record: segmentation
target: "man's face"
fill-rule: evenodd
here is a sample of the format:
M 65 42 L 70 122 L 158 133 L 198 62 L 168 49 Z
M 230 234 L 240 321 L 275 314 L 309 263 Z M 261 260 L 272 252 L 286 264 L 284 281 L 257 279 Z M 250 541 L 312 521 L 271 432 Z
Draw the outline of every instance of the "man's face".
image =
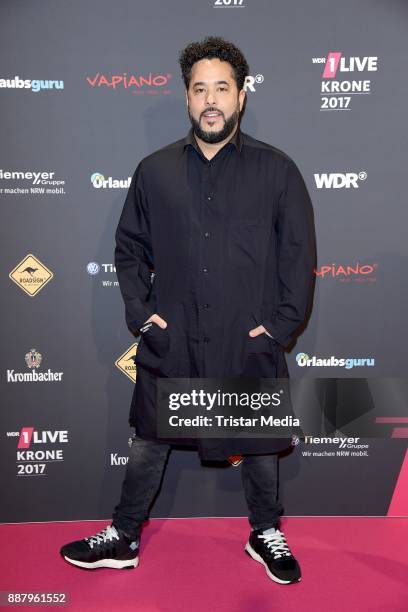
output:
M 245 97 L 245 93 L 242 89 L 239 93 L 233 74 L 233 67 L 227 62 L 215 58 L 201 60 L 195 63 L 192 68 L 190 84 L 186 96 L 188 112 L 194 131 L 198 138 L 208 143 L 216 143 L 221 142 L 230 136 L 238 122 Z

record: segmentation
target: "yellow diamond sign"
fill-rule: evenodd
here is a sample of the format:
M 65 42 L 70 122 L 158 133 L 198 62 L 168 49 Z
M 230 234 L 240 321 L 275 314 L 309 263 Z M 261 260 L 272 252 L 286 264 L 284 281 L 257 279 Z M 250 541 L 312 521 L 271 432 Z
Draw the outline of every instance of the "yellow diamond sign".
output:
M 135 361 L 137 349 L 137 343 L 133 343 L 115 362 L 115 365 L 134 382 L 136 381 L 136 368 Z
M 21 289 L 31 297 L 35 296 L 49 281 L 53 278 L 54 274 L 32 254 L 28 254 L 9 274 L 10 279 L 14 281 Z

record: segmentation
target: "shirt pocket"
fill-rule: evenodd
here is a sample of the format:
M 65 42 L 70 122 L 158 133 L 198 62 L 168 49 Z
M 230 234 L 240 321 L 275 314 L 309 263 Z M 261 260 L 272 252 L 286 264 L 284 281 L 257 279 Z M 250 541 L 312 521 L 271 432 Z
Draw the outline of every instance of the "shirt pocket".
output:
M 254 266 L 259 265 L 259 242 L 261 231 L 261 225 L 242 221 L 234 221 L 229 224 L 227 232 L 228 252 L 230 262 L 233 266 L 241 267 L 245 270 Z

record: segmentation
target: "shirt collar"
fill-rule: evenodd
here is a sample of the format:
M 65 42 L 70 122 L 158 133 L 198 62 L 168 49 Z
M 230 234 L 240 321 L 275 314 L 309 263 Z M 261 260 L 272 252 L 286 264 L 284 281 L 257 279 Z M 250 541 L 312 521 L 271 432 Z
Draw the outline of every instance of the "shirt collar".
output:
M 239 125 L 236 131 L 233 136 L 224 146 L 231 144 L 236 148 L 239 153 L 242 149 L 242 135 Z M 200 153 L 203 154 L 198 144 L 194 134 L 193 128 L 191 127 L 184 141 L 184 151 L 189 144 L 194 148 Z

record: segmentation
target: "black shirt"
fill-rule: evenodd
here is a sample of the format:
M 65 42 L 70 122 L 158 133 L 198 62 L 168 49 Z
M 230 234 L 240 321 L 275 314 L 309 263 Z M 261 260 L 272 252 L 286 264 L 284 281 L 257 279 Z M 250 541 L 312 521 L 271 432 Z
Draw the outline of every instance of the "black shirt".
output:
M 204 157 L 190 129 L 187 136 L 145 157 L 135 171 L 116 233 L 115 263 L 120 286 L 126 307 L 126 317 L 129 328 L 135 332 L 155 312 L 165 319 L 172 334 L 174 359 L 191 360 L 191 345 L 196 346 L 201 376 L 216 376 L 235 371 L 245 349 L 249 329 L 262 324 L 282 347 L 289 346 L 304 321 L 312 292 L 315 255 L 313 213 L 309 195 L 297 166 L 285 153 L 238 130 L 210 161 Z M 154 269 L 153 291 L 150 285 L 149 269 Z
M 209 263 L 209 254 L 206 246 L 213 237 L 214 232 L 210 231 L 214 214 L 212 208 L 223 207 L 217 196 L 217 181 L 222 181 L 228 156 L 235 152 L 239 154 L 242 148 L 241 134 L 239 127 L 232 137 L 210 160 L 206 158 L 198 144 L 192 128 L 191 128 L 186 138 L 184 147 L 190 157 L 190 161 L 196 174 L 197 186 L 197 197 L 191 203 L 195 206 L 200 228 L 196 230 L 193 240 L 197 246 L 192 254 L 190 282 L 191 296 L 189 323 L 189 338 L 195 344 L 202 337 L 204 343 L 211 341 L 206 330 L 206 316 L 214 305 L 209 300 L 205 287 L 209 272 L 202 274 L 203 269 L 208 269 Z M 195 363 L 199 359 L 198 371 L 202 369 L 202 351 L 198 352 L 194 344 L 190 347 L 191 360 Z

